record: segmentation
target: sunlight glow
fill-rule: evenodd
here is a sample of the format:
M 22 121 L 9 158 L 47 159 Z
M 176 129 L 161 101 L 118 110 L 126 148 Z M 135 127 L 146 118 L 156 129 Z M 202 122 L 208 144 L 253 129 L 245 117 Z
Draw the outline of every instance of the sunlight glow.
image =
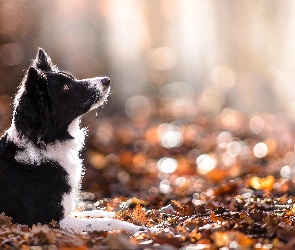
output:
M 110 28 L 110 44 L 117 56 L 119 55 L 122 59 L 133 58 L 144 44 L 144 40 L 146 33 L 144 23 L 144 19 L 142 10 L 143 8 L 143 3 L 140 1 L 135 1 L 129 0 L 123 1 L 119 1 L 109 0 L 108 3 L 108 11 L 109 9 L 108 17 Z M 128 27 L 128 29 L 125 28 Z

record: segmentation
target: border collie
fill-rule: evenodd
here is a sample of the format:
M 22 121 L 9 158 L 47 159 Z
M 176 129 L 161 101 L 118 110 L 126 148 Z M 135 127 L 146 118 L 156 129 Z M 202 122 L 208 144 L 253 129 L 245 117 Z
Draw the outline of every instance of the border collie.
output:
M 46 224 L 54 220 L 58 222 L 74 210 L 83 174 L 83 168 L 79 153 L 83 146 L 86 133 L 84 129 L 80 129 L 80 120 L 82 115 L 91 110 L 101 107 L 108 97 L 110 90 L 110 79 L 106 77 L 100 77 L 78 80 L 69 74 L 58 69 L 51 61 L 50 57 L 40 48 L 36 58 L 32 62 L 21 83 L 13 103 L 14 107 L 11 126 L 0 139 L 0 211 L 13 218 L 14 223 L 31 225 L 38 223 Z

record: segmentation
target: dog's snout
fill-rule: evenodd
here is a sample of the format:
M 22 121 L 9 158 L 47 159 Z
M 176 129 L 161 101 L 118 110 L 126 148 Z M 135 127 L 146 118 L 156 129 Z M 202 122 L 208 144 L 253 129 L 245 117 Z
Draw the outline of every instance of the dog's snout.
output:
M 110 78 L 109 77 L 105 77 L 101 79 L 101 83 L 105 86 L 109 86 L 110 84 Z

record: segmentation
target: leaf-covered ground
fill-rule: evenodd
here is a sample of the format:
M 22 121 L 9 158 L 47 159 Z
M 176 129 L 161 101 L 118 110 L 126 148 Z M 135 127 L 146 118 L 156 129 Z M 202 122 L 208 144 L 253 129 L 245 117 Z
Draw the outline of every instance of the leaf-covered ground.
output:
M 89 127 L 89 136 L 84 154 L 86 169 L 83 185 L 85 192 L 82 193 L 83 202 L 79 203 L 79 210 L 103 209 L 116 212 L 115 218 L 142 226 L 142 230 L 134 234 L 120 231 L 106 232 L 88 232 L 77 234 L 61 229 L 54 221 L 49 225 L 37 225 L 30 229 L 25 226 L 13 224 L 8 217 L 0 216 L 0 246 L 9 249 L 13 248 L 54 249 L 185 249 L 295 249 L 295 180 L 293 176 L 295 169 L 295 155 L 294 151 L 295 133 L 294 124 L 284 117 L 267 114 L 247 115 L 237 111 L 227 109 L 215 116 L 200 116 L 193 120 L 151 119 L 134 123 L 126 118 L 114 117 L 88 121 L 84 121 Z

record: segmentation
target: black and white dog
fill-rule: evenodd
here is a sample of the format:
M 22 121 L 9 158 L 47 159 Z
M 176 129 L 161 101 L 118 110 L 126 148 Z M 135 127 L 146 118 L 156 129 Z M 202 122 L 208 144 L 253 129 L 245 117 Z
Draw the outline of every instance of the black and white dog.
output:
M 13 222 L 30 225 L 40 223 L 48 223 L 54 220 L 58 222 L 71 212 L 75 207 L 83 173 L 83 166 L 79 154 L 84 144 L 85 130 L 80 128 L 80 120 L 82 115 L 90 110 L 98 108 L 107 100 L 110 89 L 110 79 L 106 77 L 101 77 L 77 80 L 69 74 L 59 70 L 51 61 L 50 57 L 40 48 L 36 57 L 32 62 L 24 77 L 14 100 L 14 108 L 11 126 L 0 139 L 0 211 L 13 218 Z

